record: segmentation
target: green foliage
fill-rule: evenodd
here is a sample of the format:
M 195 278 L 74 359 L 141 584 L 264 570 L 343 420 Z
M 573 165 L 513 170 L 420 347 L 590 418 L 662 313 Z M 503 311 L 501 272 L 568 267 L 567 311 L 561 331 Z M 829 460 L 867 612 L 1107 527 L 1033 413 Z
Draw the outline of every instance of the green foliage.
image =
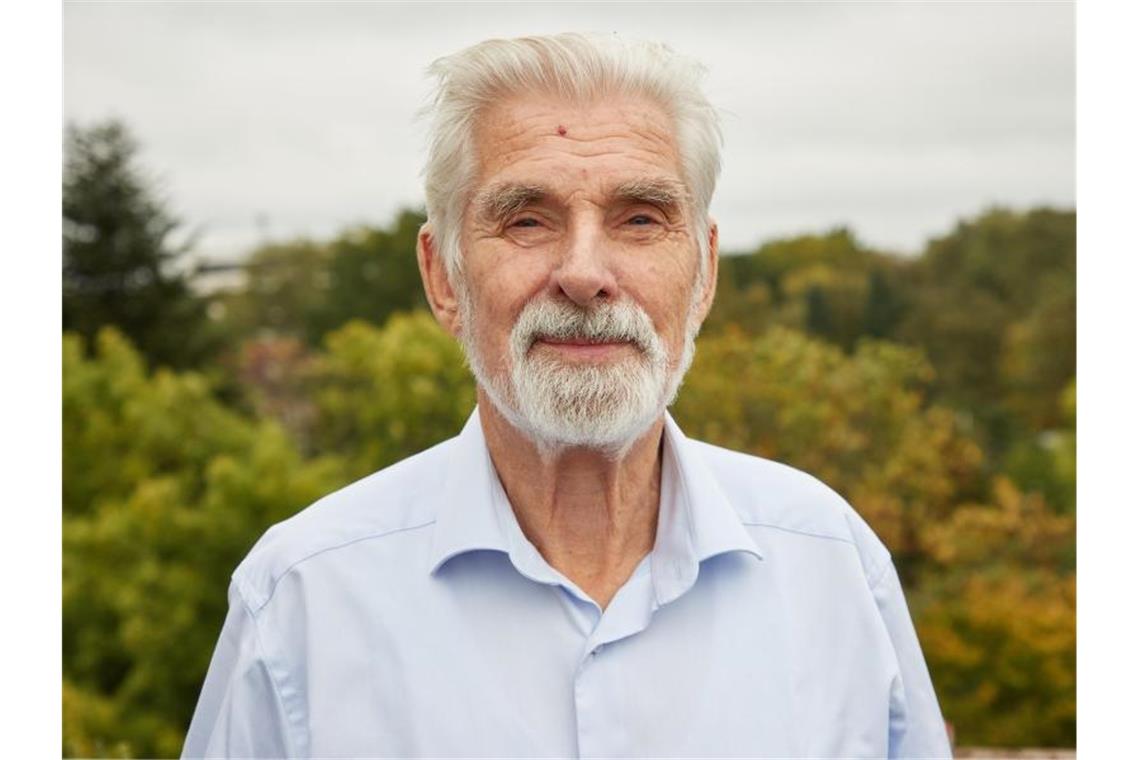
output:
M 706 325 L 706 335 L 732 328 L 757 336 L 772 326 L 784 326 L 829 341 L 851 354 L 865 337 L 881 338 L 922 349 L 935 373 L 929 391 L 931 399 L 959 413 L 975 432 L 983 448 L 989 474 L 1010 473 L 1022 487 L 1041 492 L 1055 509 L 1071 509 L 1074 501 L 1073 481 L 1063 473 L 1074 468 L 1074 427 L 1064 419 L 1056 398 L 1076 376 L 1075 213 L 1044 208 L 1021 213 L 996 208 L 958 225 L 951 233 L 931 241 L 922 255 L 908 260 L 864 248 L 845 230 L 766 243 L 751 254 L 722 257 L 716 303 Z
M 897 275 L 892 275 L 890 267 L 878 267 L 870 271 L 867 276 L 867 287 L 864 308 L 863 321 L 865 333 L 868 337 L 881 339 L 889 337 L 895 329 L 905 310 L 905 303 L 898 290 Z
M 268 244 L 252 252 L 244 265 L 245 283 L 242 289 L 233 294 L 217 296 L 224 309 L 224 325 L 233 342 L 268 335 L 295 337 L 315 345 L 323 334 L 324 324 L 322 312 L 329 298 L 328 293 L 331 282 L 329 274 L 331 254 L 328 245 L 306 240 Z
M 150 375 L 141 356 L 121 333 L 105 327 L 95 340 L 97 360 L 85 360 L 82 339 L 76 335 L 63 336 L 63 438 L 64 514 L 81 515 L 97 510 L 101 501 L 124 499 L 142 482 L 155 478 L 173 478 L 186 494 L 201 494 L 206 466 L 212 458 L 247 450 L 255 434 L 248 423 L 213 400 L 206 379 L 193 373 L 179 375 L 163 368 Z
M 419 229 L 427 219 L 422 213 L 406 210 L 399 213 L 388 228 L 358 227 L 339 236 L 331 243 L 330 283 L 328 300 L 324 312 L 324 333 L 355 319 L 364 320 L 380 326 L 394 313 L 426 306 L 415 252 Z
M 745 288 L 758 282 L 767 283 L 776 302 L 782 302 L 786 295 L 782 286 L 789 274 L 808 267 L 816 267 L 842 271 L 864 272 L 881 256 L 862 247 L 850 231 L 841 228 L 822 235 L 808 235 L 766 243 L 749 255 L 722 257 L 721 271 L 738 286 Z
M 909 273 L 912 307 L 894 337 L 901 341 L 924 346 L 937 373 L 939 397 L 956 406 L 973 411 L 983 427 L 988 449 L 999 458 L 1022 436 L 1058 425 L 1056 398 L 1075 375 L 1075 258 L 1076 214 L 1040 208 L 1023 214 L 996 208 L 974 220 L 963 222 L 949 235 L 934 240 Z
M 187 247 L 173 245 L 170 238 L 179 225 L 160 201 L 137 165 L 137 145 L 122 123 L 111 121 L 85 128 L 69 125 L 66 134 L 63 186 L 63 328 L 90 338 L 103 326 L 113 325 L 128 336 L 152 365 L 191 366 L 206 359 L 217 346 L 218 338 L 206 321 L 204 303 L 191 293 L 185 274 L 174 270 Z
M 905 313 L 905 304 L 897 281 L 904 266 L 899 260 L 861 246 L 849 231 L 841 229 L 824 235 L 809 235 L 767 243 L 751 254 L 722 256 L 720 266 L 717 301 L 706 325 L 706 331 L 714 332 L 728 325 L 736 325 L 754 335 L 775 324 L 796 329 L 827 340 L 851 351 L 860 337 L 888 337 Z
M 312 347 L 318 347 L 327 333 L 357 318 L 380 326 L 393 313 L 426 305 L 415 255 L 417 233 L 425 218 L 420 212 L 402 211 L 388 228 L 360 227 L 349 229 L 327 244 L 304 240 L 266 245 L 253 252 L 245 267 L 247 286 L 220 301 L 225 305 L 227 329 L 234 341 L 268 333 L 301 339 Z
M 1046 430 L 1064 426 L 1062 407 L 1057 402 L 1058 396 L 1075 377 L 1076 335 L 1076 294 L 1074 273 L 1059 271 L 1041 282 L 1037 301 L 1006 327 L 1004 350 L 999 368 L 1003 399 L 1011 414 L 1027 429 Z
M 1056 405 L 1057 427 L 1019 441 L 1011 449 L 1003 464 L 1002 470 L 1023 490 L 1039 493 L 1054 510 L 1075 515 L 1076 501 L 1076 386 L 1074 378 L 1063 390 Z
M 959 501 L 978 492 L 981 451 L 948 410 L 926 405 L 925 390 L 933 376 L 921 353 L 884 342 L 864 341 L 850 357 L 834 346 L 783 328 L 775 328 L 756 338 L 735 330 L 703 338 L 692 370 L 675 407 L 675 415 L 689 435 L 735 449 L 782 461 L 814 474 L 850 499 L 892 550 L 904 580 L 910 580 L 926 549 L 922 526 L 945 518 Z
M 350 462 L 353 474 L 363 475 L 411 455 L 456 434 L 475 406 L 474 382 L 464 365 L 462 353 L 456 341 L 443 331 L 428 313 L 421 311 L 393 316 L 382 331 L 363 322 L 353 322 L 326 337 L 327 352 L 318 357 L 313 395 L 319 414 L 314 436 L 318 450 L 340 453 Z
M 342 464 L 329 458 L 304 461 L 279 425 L 240 418 L 214 400 L 204 379 L 197 374 L 145 373 L 141 357 L 115 331 L 102 331 L 93 359 L 84 358 L 79 337 L 65 336 L 64 369 L 64 507 L 63 630 L 65 674 L 65 752 L 71 754 L 120 753 L 147 756 L 177 756 L 225 610 L 228 576 L 261 531 L 346 481 Z
M 944 713 L 955 724 L 960 744 L 979 746 L 1076 746 L 1076 606 L 1074 516 L 1054 514 L 1039 496 L 1020 492 L 1007 478 L 997 478 L 989 504 L 963 505 L 947 522 L 927 526 L 931 549 L 918 592 L 911 596 L 911 606 Z

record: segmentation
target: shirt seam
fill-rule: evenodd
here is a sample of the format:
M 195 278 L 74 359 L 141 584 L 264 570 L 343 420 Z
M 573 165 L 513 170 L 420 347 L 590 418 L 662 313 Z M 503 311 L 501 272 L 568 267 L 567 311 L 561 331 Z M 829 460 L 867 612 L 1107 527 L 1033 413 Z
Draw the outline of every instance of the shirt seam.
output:
M 742 518 L 742 523 L 752 527 L 764 527 L 800 535 L 841 542 L 858 548 L 857 542 L 852 539 L 790 528 L 773 524 L 750 521 Z M 888 569 L 891 565 L 889 551 L 887 555 L 877 566 L 864 571 L 865 578 L 871 591 L 874 592 L 885 577 Z
M 242 589 L 245 584 L 239 581 L 237 587 L 240 600 L 253 625 L 253 632 L 255 644 L 257 651 L 261 657 L 275 698 L 287 721 L 287 740 L 294 756 L 300 755 L 300 747 L 307 746 L 307 742 L 299 740 L 295 732 L 304 737 L 305 731 L 304 726 L 298 726 L 298 718 L 286 702 L 281 692 L 281 688 L 270 664 L 270 659 L 263 642 L 260 623 L 257 614 L 250 606 L 246 597 L 246 591 Z
M 741 517 L 742 524 L 752 527 L 758 527 L 769 528 L 804 536 L 836 541 L 852 545 L 855 545 L 855 541 L 847 537 L 837 536 L 797 529 L 779 525 L 754 521 Z
M 882 560 L 881 565 L 872 573 L 868 573 L 868 579 L 869 587 L 873 593 L 876 591 L 879 585 L 887 577 L 887 572 L 891 565 L 889 554 L 885 559 Z M 874 581 L 869 577 L 873 575 Z
M 428 527 L 436 522 L 436 517 L 428 521 L 417 525 L 402 527 L 358 537 L 331 546 L 327 546 L 312 552 L 292 562 L 273 578 L 268 592 L 252 612 L 259 612 L 272 600 L 279 582 L 295 568 L 299 565 L 319 555 L 347 547 L 359 542 L 381 538 L 395 534 Z M 243 580 L 242 585 L 246 585 Z

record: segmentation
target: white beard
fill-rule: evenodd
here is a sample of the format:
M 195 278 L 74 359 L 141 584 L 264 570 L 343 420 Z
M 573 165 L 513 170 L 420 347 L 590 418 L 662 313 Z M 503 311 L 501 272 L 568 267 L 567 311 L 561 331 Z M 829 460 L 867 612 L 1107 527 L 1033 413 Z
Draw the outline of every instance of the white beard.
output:
M 510 373 L 491 373 L 480 353 L 474 329 L 474 310 L 465 286 L 458 287 L 462 326 L 460 338 L 474 376 L 501 414 L 541 448 L 587 447 L 619 458 L 663 413 L 673 400 L 692 361 L 699 324 L 694 314 L 700 288 L 694 288 L 683 349 L 677 365 L 671 369 L 667 352 L 647 313 L 631 301 L 608 303 L 586 310 L 566 301 L 535 299 L 526 305 L 511 332 L 509 350 Z M 538 337 L 632 343 L 639 355 L 601 364 L 572 364 L 530 349 Z

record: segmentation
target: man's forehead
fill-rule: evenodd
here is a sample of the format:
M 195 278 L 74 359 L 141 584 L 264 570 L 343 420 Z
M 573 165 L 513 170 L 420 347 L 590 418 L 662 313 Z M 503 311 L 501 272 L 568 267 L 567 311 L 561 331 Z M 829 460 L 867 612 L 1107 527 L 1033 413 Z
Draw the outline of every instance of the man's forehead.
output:
M 508 134 L 522 133 L 528 127 L 537 127 L 541 133 L 576 139 L 596 137 L 598 133 L 613 128 L 650 135 L 672 142 L 676 125 L 668 110 L 655 100 L 643 95 L 620 93 L 605 94 L 586 100 L 571 99 L 552 94 L 525 91 L 506 95 L 500 99 L 481 108 L 475 117 L 476 132 L 487 130 L 497 131 L 505 128 Z
M 538 98 L 513 97 L 484 108 L 475 119 L 474 146 L 482 176 L 489 178 L 517 165 L 531 163 L 592 166 L 591 159 L 605 156 L 605 167 L 615 162 L 644 165 L 642 171 L 653 168 L 677 171 L 679 154 L 673 119 L 656 103 L 645 99 L 616 96 L 586 103 Z

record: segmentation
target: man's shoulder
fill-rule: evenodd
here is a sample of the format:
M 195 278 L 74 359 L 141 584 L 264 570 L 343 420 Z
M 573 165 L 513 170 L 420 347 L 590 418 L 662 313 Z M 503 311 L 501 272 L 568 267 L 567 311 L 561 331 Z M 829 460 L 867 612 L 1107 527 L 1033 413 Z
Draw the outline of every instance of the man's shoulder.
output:
M 269 528 L 256 543 L 234 572 L 233 577 L 248 603 L 256 607 L 266 604 L 280 578 L 302 563 L 363 541 L 397 540 L 398 536 L 430 526 L 435 520 L 436 499 L 432 498 L 446 465 L 448 454 L 455 441 L 451 439 L 360 479 L 323 497 L 291 517 Z
M 857 550 L 869 578 L 874 578 L 890 559 L 889 551 L 849 502 L 833 488 L 807 472 L 777 461 L 690 439 L 693 451 L 698 454 L 746 526 L 800 536 L 805 538 L 849 543 Z

